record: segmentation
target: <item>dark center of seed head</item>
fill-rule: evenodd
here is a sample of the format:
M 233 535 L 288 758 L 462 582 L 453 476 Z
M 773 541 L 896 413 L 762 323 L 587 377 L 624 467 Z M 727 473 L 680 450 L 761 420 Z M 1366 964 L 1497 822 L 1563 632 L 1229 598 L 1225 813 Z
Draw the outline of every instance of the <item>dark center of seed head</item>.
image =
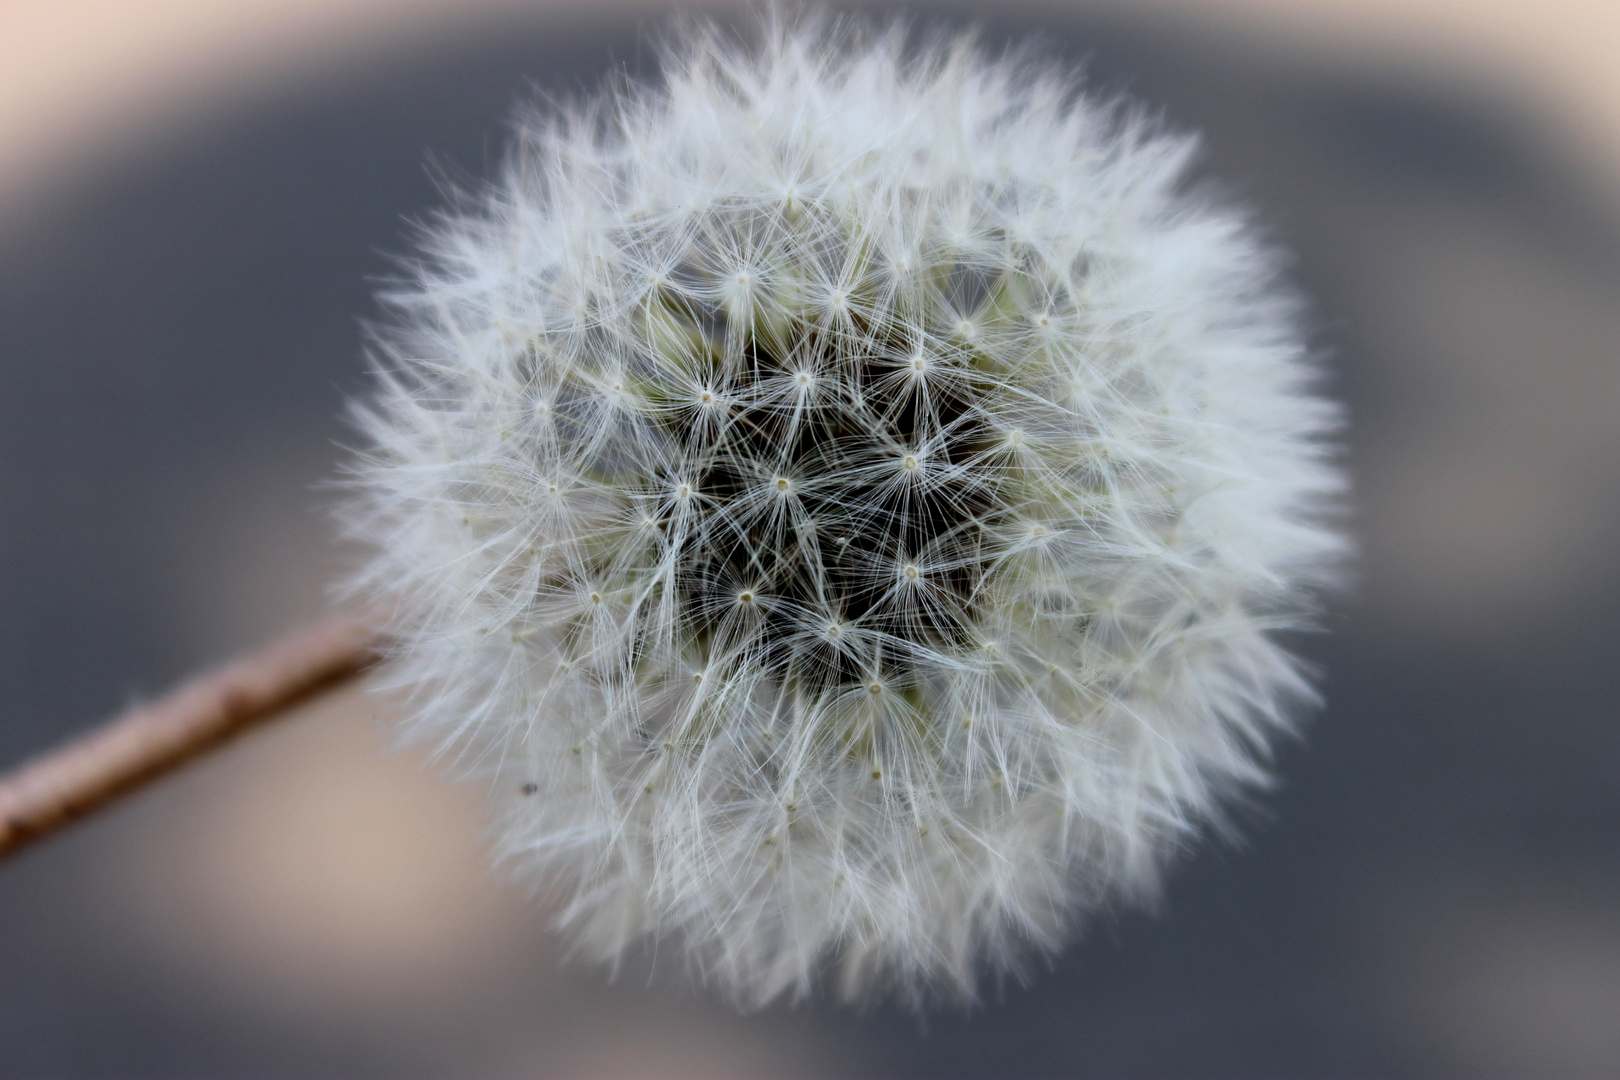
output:
M 702 468 L 681 490 L 705 492 L 697 526 L 686 534 L 673 584 L 686 611 L 700 612 L 692 626 L 700 648 L 720 634 L 722 615 L 706 599 L 741 577 L 759 582 L 759 588 L 731 594 L 746 606 L 760 590 L 774 597 L 754 631 L 765 662 L 785 661 L 822 685 L 860 685 L 876 670 L 886 681 L 905 684 L 904 656 L 858 657 L 837 645 L 838 630 L 826 634 L 819 654 L 804 644 L 801 628 L 806 613 L 819 612 L 831 627 L 846 626 L 874 632 L 863 639 L 905 641 L 930 648 L 968 645 L 981 572 L 967 524 L 998 520 L 995 482 L 982 474 L 964 483 L 961 469 L 998 439 L 973 408 L 979 391 L 970 377 L 935 386 L 892 378 L 889 357 L 916 351 L 873 325 L 861 356 L 837 356 L 833 342 L 812 328 L 774 345 L 756 337 L 744 347 L 741 368 L 730 376 L 732 409 L 720 426 L 704 426 L 676 416 L 665 421 L 670 434 Z M 866 464 L 891 457 L 894 447 L 928 444 L 936 481 L 896 486 Z M 786 376 L 807 388 L 813 370 L 838 371 L 841 385 L 824 399 L 799 398 L 789 406 L 751 390 Z M 798 524 L 785 524 L 782 513 L 743 511 L 762 471 L 779 494 L 793 490 Z M 900 562 L 906 582 L 917 582 L 921 557 L 944 569 L 929 576 L 931 603 L 919 604 L 915 590 L 894 590 L 891 567 Z M 900 453 L 904 475 L 922 477 L 918 453 Z M 832 536 L 832 544 L 803 544 L 796 537 L 817 532 Z M 811 477 L 817 482 L 799 489 L 788 475 Z

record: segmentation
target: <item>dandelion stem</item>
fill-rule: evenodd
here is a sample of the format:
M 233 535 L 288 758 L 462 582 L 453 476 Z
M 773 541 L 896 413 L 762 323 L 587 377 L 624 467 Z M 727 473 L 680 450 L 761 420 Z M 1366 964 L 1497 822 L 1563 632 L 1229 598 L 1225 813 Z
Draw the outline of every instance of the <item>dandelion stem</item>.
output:
M 245 732 L 285 714 L 322 693 L 354 680 L 377 662 L 382 636 L 371 624 L 353 619 L 336 619 L 293 634 L 265 648 L 190 681 L 156 702 L 132 709 L 85 736 L 20 767 L 0 779 L 0 858 L 104 807 Z

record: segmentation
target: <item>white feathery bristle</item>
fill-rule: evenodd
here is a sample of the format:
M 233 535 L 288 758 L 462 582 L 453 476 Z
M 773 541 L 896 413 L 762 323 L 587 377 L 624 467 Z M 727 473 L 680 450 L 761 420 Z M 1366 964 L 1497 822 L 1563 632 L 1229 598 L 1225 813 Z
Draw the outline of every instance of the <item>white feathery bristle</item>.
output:
M 652 937 L 678 942 L 700 975 L 744 1006 L 807 993 L 825 971 L 843 996 L 971 997 L 980 978 L 1058 948 L 1088 910 L 1152 895 L 1165 862 L 1235 794 L 1264 783 L 1267 745 L 1314 692 L 1274 633 L 1304 626 L 1343 549 L 1328 521 L 1344 485 L 1329 440 L 1338 412 L 1317 395 L 1292 298 L 1242 216 L 1179 192 L 1192 144 L 1125 107 L 1087 99 L 1056 66 L 987 56 L 970 40 L 769 19 L 755 43 L 699 29 L 665 52 L 662 80 L 527 119 L 500 179 L 428 232 L 427 250 L 384 335 L 348 523 L 375 548 L 353 591 L 393 612 L 394 684 L 408 690 L 407 733 L 440 746 L 497 792 L 502 855 L 564 897 L 561 920 L 588 954 L 611 960 Z

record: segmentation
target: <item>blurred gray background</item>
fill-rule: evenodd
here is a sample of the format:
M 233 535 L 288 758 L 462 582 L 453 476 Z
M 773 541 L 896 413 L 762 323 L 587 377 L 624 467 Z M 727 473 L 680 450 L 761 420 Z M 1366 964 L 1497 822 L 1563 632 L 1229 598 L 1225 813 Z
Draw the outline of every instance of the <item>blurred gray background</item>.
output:
M 1620 183 L 1608 131 L 1487 65 L 1253 32 L 1255 16 L 1161 5 L 1008 4 L 911 9 L 1083 64 L 1092 87 L 1133 94 L 1206 137 L 1201 172 L 1260 215 L 1314 301 L 1313 330 L 1351 413 L 1361 584 L 1301 648 L 1324 672 L 1329 705 L 1278 758 L 1279 789 L 1245 814 L 1245 841 L 1187 853 L 1159 910 L 1104 919 L 1027 986 L 1003 986 L 978 1009 L 914 1017 L 817 1003 L 740 1018 L 675 980 L 569 966 L 542 907 L 486 867 L 477 793 L 443 784 L 417 755 L 389 751 L 382 706 L 354 693 L 333 699 L 0 868 L 0 1075 L 22 1077 L 530 1076 L 535 1077 L 1611 1077 L 1620 1074 L 1620 669 Z M 589 92 L 609 70 L 646 71 L 664 12 L 622 4 L 420 3 L 350 3 L 354 19 L 309 38 L 265 28 L 232 83 L 233 53 L 200 30 L 220 5 L 153 2 L 120 41 L 146 32 L 174 80 L 102 86 L 157 101 L 162 124 L 97 97 L 99 128 L 46 92 L 0 110 L 0 357 L 0 762 L 19 761 L 197 669 L 320 614 L 325 583 L 343 562 L 325 517 L 346 395 L 362 391 L 361 330 L 376 279 L 408 245 L 408 222 L 440 204 L 435 178 L 477 178 L 499 160 L 515 97 Z M 70 74 L 37 86 L 94 86 L 99 22 L 123 7 L 77 3 L 90 35 L 41 36 Z M 27 15 L 0 11 L 22 44 Z

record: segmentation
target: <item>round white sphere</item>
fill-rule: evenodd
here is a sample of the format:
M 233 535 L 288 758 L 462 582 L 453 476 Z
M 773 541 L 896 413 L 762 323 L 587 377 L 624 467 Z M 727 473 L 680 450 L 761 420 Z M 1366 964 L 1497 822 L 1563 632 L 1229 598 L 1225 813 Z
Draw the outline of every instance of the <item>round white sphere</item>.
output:
M 702 975 L 746 1005 L 806 992 L 829 965 L 843 994 L 970 995 L 980 975 L 1057 947 L 1088 908 L 1149 895 L 1169 854 L 1219 814 L 1221 798 L 1263 782 L 1267 743 L 1312 690 L 1273 633 L 1302 626 L 1342 547 L 1324 521 L 1343 485 L 1328 440 L 1338 413 L 1317 395 L 1292 298 L 1242 215 L 1179 192 L 1193 140 L 1165 133 L 1131 108 L 1088 100 L 1053 66 L 985 56 L 973 42 L 773 25 L 752 46 L 700 31 L 667 53 L 658 87 L 629 86 L 526 120 L 501 178 L 433 228 L 380 349 L 349 521 L 375 548 L 355 590 L 390 611 L 409 730 L 495 782 L 502 854 L 562 897 L 562 920 L 590 954 L 612 959 L 653 934 L 679 942 Z

